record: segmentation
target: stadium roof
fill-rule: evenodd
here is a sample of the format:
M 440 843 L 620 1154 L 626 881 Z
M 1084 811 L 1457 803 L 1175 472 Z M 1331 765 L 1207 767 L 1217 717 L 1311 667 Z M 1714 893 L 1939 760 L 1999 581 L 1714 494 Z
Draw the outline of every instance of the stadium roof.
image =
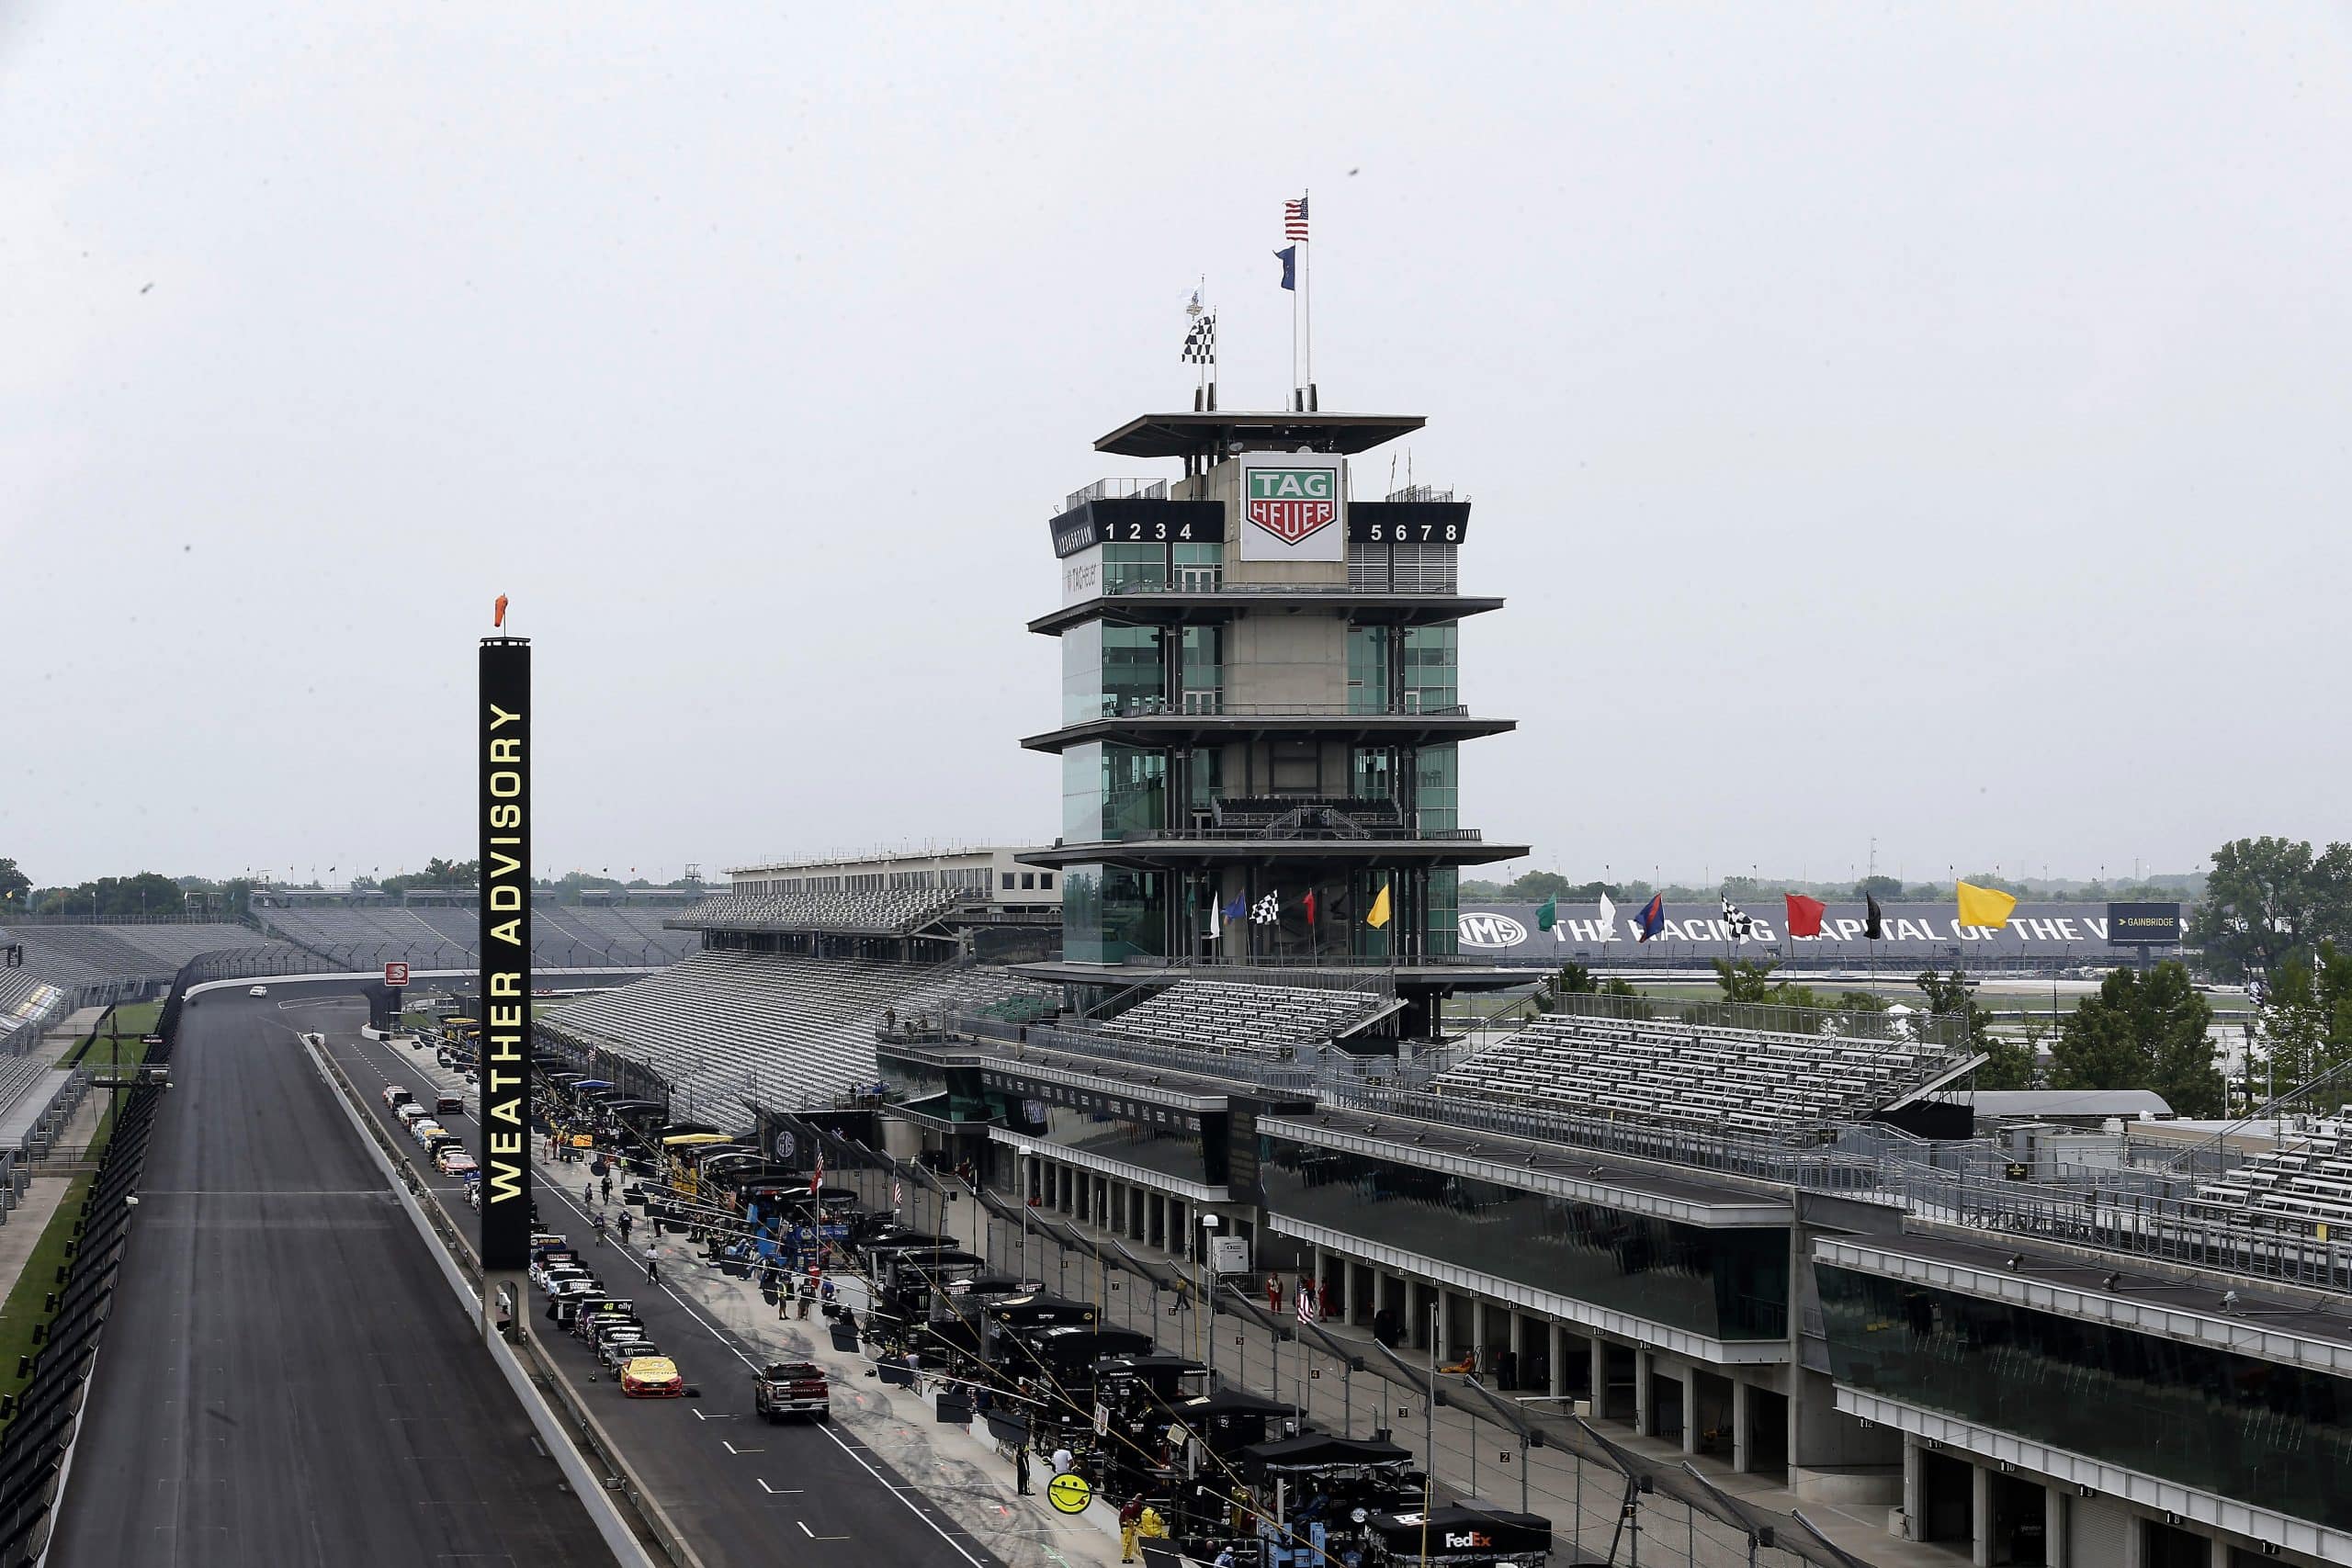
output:
M 1427 422 L 1424 416 L 1280 412 L 1197 411 L 1139 416 L 1096 441 L 1097 451 L 1136 457 L 1184 457 L 1203 452 L 1218 453 L 1238 448 L 1300 449 L 1354 455 L 1421 429 Z

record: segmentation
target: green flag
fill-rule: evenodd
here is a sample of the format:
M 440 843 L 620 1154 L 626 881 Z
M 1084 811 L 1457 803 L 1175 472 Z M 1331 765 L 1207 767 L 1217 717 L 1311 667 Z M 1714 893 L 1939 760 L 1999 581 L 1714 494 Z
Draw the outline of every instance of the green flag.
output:
M 1548 931 L 1553 930 L 1556 921 L 1556 897 L 1546 898 L 1537 912 L 1537 923 L 1539 931 Z

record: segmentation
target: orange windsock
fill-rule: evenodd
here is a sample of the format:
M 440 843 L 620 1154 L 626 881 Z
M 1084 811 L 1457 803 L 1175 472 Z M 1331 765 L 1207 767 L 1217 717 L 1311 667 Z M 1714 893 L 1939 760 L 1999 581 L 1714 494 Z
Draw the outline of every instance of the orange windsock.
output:
M 507 596 L 502 593 L 495 598 L 493 622 L 495 628 L 503 629 L 509 601 Z

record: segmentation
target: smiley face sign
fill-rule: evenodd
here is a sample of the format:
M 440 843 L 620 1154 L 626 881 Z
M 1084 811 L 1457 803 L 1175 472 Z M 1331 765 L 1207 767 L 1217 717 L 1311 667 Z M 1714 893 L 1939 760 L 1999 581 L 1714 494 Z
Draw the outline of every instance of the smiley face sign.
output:
M 1074 1472 L 1063 1472 L 1053 1477 L 1046 1486 L 1046 1496 L 1055 1509 L 1067 1515 L 1076 1515 L 1084 1512 L 1091 1499 L 1091 1484 L 1084 1476 Z

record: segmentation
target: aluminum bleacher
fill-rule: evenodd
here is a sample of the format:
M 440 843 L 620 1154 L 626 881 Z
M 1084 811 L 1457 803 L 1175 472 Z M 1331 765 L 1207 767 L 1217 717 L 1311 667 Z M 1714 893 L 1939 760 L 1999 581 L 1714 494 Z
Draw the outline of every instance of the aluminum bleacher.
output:
M 821 1108 L 847 1090 L 872 1085 L 876 1077 L 875 1027 L 884 1010 L 946 978 L 940 967 L 870 960 L 711 951 L 701 953 L 643 980 L 566 1003 L 539 1021 L 547 1033 L 643 1062 L 671 1084 L 676 1107 L 701 1114 L 740 1115 L 745 1096 L 788 1109 Z
M 1497 1044 L 1447 1069 L 1432 1081 L 1435 1092 L 1583 1115 L 1634 1118 L 1762 1132 L 1858 1119 L 1912 1097 L 1962 1069 L 1973 1057 L 1966 1051 L 1902 1040 L 1873 1040 L 1709 1026 L 1683 1021 L 1640 1021 L 1546 1014 Z
M 904 935 L 932 924 L 971 896 L 956 890 L 916 889 L 780 894 L 721 894 L 665 920 L 663 924 L 674 930 L 773 930 L 834 931 Z
M 2272 1215 L 2334 1225 L 2352 1223 L 2352 1107 L 2344 1107 L 2334 1116 L 2320 1120 L 2299 1143 L 2260 1152 L 2242 1165 L 2196 1188 L 2197 1198 L 2237 1209 L 2249 1215 Z
M 24 951 L 22 971 L 40 977 L 75 995 L 161 984 L 198 954 L 235 946 L 251 935 L 241 927 L 222 922 L 156 923 L 74 925 L 25 924 L 0 932 L 0 946 L 21 945 Z
M 1229 1055 L 1283 1057 L 1357 1031 L 1396 1008 L 1395 999 L 1375 992 L 1220 981 L 1185 980 L 1169 987 L 1093 1028 L 1110 1036 Z
M 49 1028 L 67 1015 L 70 997 L 67 989 L 21 967 L 0 969 L 0 1053 L 19 1054 L 29 1051 L 40 1042 Z
M 464 968 L 474 964 L 479 932 L 479 913 L 463 906 L 387 906 L 274 908 L 259 911 L 266 930 L 318 954 L 368 969 L 389 960 L 402 960 L 420 970 Z M 662 931 L 657 941 L 632 926 L 616 928 L 603 911 L 541 901 L 534 907 L 534 964 L 539 968 L 654 967 L 673 962 L 695 946 L 692 934 Z

